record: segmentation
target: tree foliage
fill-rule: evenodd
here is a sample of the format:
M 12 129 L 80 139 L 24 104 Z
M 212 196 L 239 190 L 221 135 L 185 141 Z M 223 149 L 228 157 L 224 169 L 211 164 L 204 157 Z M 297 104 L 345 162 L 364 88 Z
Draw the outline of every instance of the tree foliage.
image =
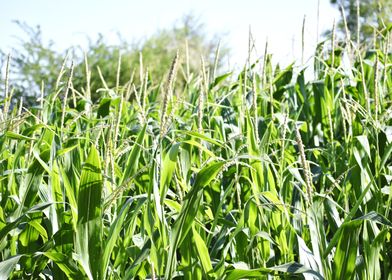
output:
M 148 71 L 149 79 L 158 85 L 169 68 L 176 51 L 180 50 L 184 59 L 187 57 L 189 71 L 182 69 L 183 74 L 178 77 L 179 84 L 188 78 L 186 72 L 194 72 L 200 69 L 201 55 L 206 61 L 207 65 L 213 65 L 216 51 L 219 41 L 218 36 L 208 36 L 202 23 L 194 16 L 190 14 L 185 16 L 170 28 L 159 30 L 151 36 L 143 40 L 131 43 L 120 37 L 120 44 L 112 45 L 107 43 L 104 36 L 100 34 L 96 40 L 88 38 L 89 42 L 85 51 L 79 46 L 70 46 L 65 52 L 54 49 L 54 41 L 44 42 L 40 26 L 33 27 L 21 22 L 15 22 L 27 34 L 27 40 L 20 39 L 19 47 L 12 50 L 12 60 L 11 64 L 14 96 L 23 96 L 25 101 L 30 105 L 34 105 L 39 95 L 43 84 L 45 95 L 56 90 L 57 78 L 65 58 L 67 57 L 65 68 L 69 68 L 71 59 L 74 63 L 73 80 L 73 88 L 83 94 L 87 89 L 87 78 L 86 71 L 91 71 L 90 80 L 90 88 L 92 100 L 96 101 L 101 95 L 99 90 L 105 87 L 112 88 L 119 84 L 126 84 L 132 78 L 136 80 L 140 79 L 140 73 L 144 74 Z M 229 53 L 227 48 L 221 48 L 220 54 L 221 59 Z M 66 86 L 67 75 L 63 75 L 59 85 Z M 1 60 L 5 62 L 7 54 L 0 49 Z M 217 61 L 219 69 L 222 65 L 222 59 Z M 117 67 L 121 58 L 121 68 Z M 88 69 L 86 69 L 86 60 L 88 64 Z M 100 76 L 105 77 L 103 82 Z M 57 90 L 63 89 L 60 86 Z
M 337 7 L 344 10 L 344 14 L 342 11 L 342 18 L 338 24 L 338 28 L 343 32 L 345 32 L 345 25 L 343 15 L 345 16 L 345 20 L 352 39 L 355 41 L 365 42 L 372 38 L 375 32 L 381 32 L 387 29 L 392 19 L 392 0 L 331 0 L 331 3 Z M 359 19 L 358 16 L 358 3 L 359 5 Z M 358 27 L 358 22 L 359 24 L 359 30 Z

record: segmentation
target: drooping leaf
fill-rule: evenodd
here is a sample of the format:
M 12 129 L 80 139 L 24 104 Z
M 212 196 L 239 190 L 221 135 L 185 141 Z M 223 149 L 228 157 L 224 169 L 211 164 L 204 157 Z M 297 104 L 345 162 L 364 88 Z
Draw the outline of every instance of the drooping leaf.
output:
M 5 280 L 9 279 L 10 275 L 22 256 L 23 255 L 18 255 L 10 258 L 1 262 L 0 263 L 0 280 Z

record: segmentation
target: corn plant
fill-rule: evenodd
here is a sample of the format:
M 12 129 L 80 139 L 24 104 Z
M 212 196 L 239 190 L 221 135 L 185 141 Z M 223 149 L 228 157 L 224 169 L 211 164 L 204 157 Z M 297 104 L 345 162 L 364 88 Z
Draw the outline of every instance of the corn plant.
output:
M 306 78 L 311 65 L 292 64 L 283 69 L 274 64 L 268 51 L 260 60 L 249 60 L 239 73 L 229 72 L 217 75 L 215 65 L 206 65 L 202 57 L 200 73 L 190 73 L 187 66 L 187 52 L 177 53 L 166 76 L 155 81 L 149 70 L 141 67 L 139 79 L 108 87 L 103 75 L 99 103 L 92 103 L 89 80 L 91 70 L 86 59 L 86 86 L 74 89 L 73 65 L 65 60 L 54 92 L 43 91 L 37 107 L 24 108 L 22 100 L 13 100 L 12 83 L 5 74 L 0 130 L 0 279 L 282 279 L 392 279 L 391 203 L 392 153 L 392 71 L 388 34 L 379 40 L 379 49 L 362 51 L 349 41 L 342 45 L 333 39 L 319 44 L 315 53 L 312 79 Z M 179 89 L 175 79 L 185 79 L 184 87 Z M 121 71 L 120 57 L 117 72 Z

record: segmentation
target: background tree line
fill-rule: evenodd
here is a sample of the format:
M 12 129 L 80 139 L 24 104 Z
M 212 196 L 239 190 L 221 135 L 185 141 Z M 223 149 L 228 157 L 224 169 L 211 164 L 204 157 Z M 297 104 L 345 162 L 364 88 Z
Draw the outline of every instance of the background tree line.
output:
M 52 92 L 55 88 L 60 70 L 67 52 L 69 57 L 75 64 L 73 84 L 73 88 L 82 93 L 86 90 L 86 75 L 85 58 L 87 59 L 91 72 L 90 89 L 93 101 L 97 100 L 100 95 L 99 90 L 104 86 L 98 70 L 98 66 L 108 88 L 112 88 L 116 85 L 119 57 L 121 53 L 121 69 L 119 77 L 119 83 L 124 84 L 129 81 L 132 74 L 135 82 L 140 78 L 139 70 L 141 61 L 144 69 L 148 69 L 149 81 L 158 84 L 164 77 L 177 50 L 184 52 L 188 43 L 188 63 L 189 69 L 181 69 L 177 82 L 181 82 L 192 77 L 187 77 L 187 72 L 200 71 L 200 56 L 204 57 L 207 65 L 213 66 L 216 62 L 219 69 L 224 63 L 230 50 L 226 47 L 220 47 L 220 59 L 215 62 L 215 53 L 217 49 L 219 39 L 215 36 L 211 38 L 207 34 L 202 23 L 194 15 L 185 15 L 180 23 L 169 28 L 158 31 L 147 39 L 137 43 L 130 43 L 123 39 L 118 45 L 108 45 L 101 34 L 97 40 L 90 39 L 85 55 L 80 47 L 71 47 L 65 52 L 60 52 L 55 49 L 53 42 L 45 43 L 42 38 L 42 32 L 39 26 L 33 27 L 21 22 L 16 22 L 26 33 L 28 39 L 21 39 L 19 48 L 14 49 L 12 53 L 11 69 L 12 73 L 13 96 L 23 96 L 26 104 L 35 105 L 43 84 L 44 93 Z M 348 28 L 352 41 L 364 44 L 369 44 L 375 33 L 381 34 L 392 28 L 392 0 L 330 0 L 331 4 L 341 10 L 341 17 L 337 25 L 338 32 L 343 35 Z M 1 62 L 5 63 L 7 55 L 4 51 L 0 50 Z M 154 67 L 148 67 L 153 63 Z M 63 80 L 67 78 L 65 74 Z
M 375 35 L 379 36 L 381 34 L 391 29 L 392 13 L 392 0 L 329 0 L 333 5 L 341 11 L 341 17 L 337 26 L 339 31 L 342 33 L 346 33 L 346 25 L 350 34 L 350 38 L 355 42 L 358 42 L 364 44 L 369 44 Z
M 220 46 L 218 35 L 208 36 L 202 23 L 194 15 L 190 14 L 184 16 L 178 23 L 169 28 L 160 30 L 146 39 L 138 42 L 129 43 L 121 37 L 118 45 L 109 45 L 101 34 L 95 41 L 88 37 L 88 45 L 85 51 L 79 46 L 71 46 L 65 51 L 59 51 L 54 48 L 54 42 L 44 43 L 41 26 L 32 27 L 25 23 L 18 21 L 14 22 L 27 34 L 27 39 L 20 39 L 20 46 L 12 50 L 10 71 L 12 77 L 13 97 L 23 96 L 25 105 L 35 105 L 43 87 L 45 95 L 55 90 L 59 74 L 63 65 L 69 69 L 72 60 L 74 64 L 72 84 L 74 89 L 82 94 L 87 90 L 86 60 L 91 73 L 89 82 L 92 101 L 98 100 L 100 96 L 100 89 L 106 87 L 113 89 L 116 85 L 118 75 L 120 85 L 126 84 L 131 78 L 135 81 L 139 81 L 141 75 L 148 73 L 148 81 L 159 84 L 164 78 L 177 51 L 180 50 L 184 66 L 181 70 L 176 82 L 182 83 L 187 79 L 192 79 L 186 74 L 200 70 L 201 57 L 205 58 L 206 66 L 215 64 L 220 69 L 229 51 L 228 47 Z M 8 54 L 1 50 L 0 51 L 2 65 L 6 63 Z M 215 61 L 215 54 L 219 45 L 220 60 Z M 60 84 L 64 86 L 68 75 L 63 75 Z M 119 76 L 117 72 L 120 59 L 121 65 Z M 139 69 L 143 69 L 142 74 Z

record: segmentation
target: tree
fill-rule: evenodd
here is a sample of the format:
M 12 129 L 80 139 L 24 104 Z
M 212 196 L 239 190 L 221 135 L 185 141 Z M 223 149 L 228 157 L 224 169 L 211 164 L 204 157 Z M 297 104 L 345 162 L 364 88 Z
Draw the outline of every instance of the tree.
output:
M 44 43 L 40 26 L 32 27 L 23 22 L 15 21 L 15 22 L 26 34 L 29 40 L 23 40 L 19 38 L 20 45 L 19 48 L 14 48 L 11 54 L 10 74 L 13 88 L 13 96 L 23 96 L 25 103 L 33 104 L 39 95 L 42 81 L 46 84 L 51 86 L 55 84 L 58 73 L 57 65 L 61 65 L 63 59 L 61 54 L 57 52 L 53 49 L 53 41 L 50 41 L 46 44 Z M 9 55 L 0 50 L 1 61 L 4 63 Z
M 99 89 L 104 87 L 101 77 L 103 77 L 108 88 L 115 88 L 117 81 L 117 73 L 119 57 L 121 53 L 121 67 L 118 83 L 124 86 L 130 79 L 131 74 L 135 73 L 133 81 L 139 81 L 140 55 L 142 55 L 143 73 L 148 70 L 150 82 L 158 83 L 163 79 L 178 48 L 185 57 L 185 46 L 187 41 L 189 53 L 189 64 L 190 72 L 200 71 L 200 57 L 204 56 L 207 64 L 213 65 L 215 57 L 215 53 L 218 43 L 217 36 L 211 37 L 207 36 L 203 25 L 194 15 L 186 15 L 176 24 L 170 28 L 159 30 L 150 37 L 142 41 L 130 43 L 120 38 L 120 44 L 112 46 L 106 43 L 105 39 L 101 34 L 96 41 L 90 40 L 85 54 L 79 47 L 72 46 L 65 52 L 59 52 L 53 49 L 53 42 L 45 44 L 42 39 L 42 33 L 39 26 L 33 28 L 24 23 L 16 22 L 27 34 L 29 40 L 21 40 L 20 48 L 13 50 L 12 59 L 13 78 L 14 96 L 24 96 L 24 100 L 30 105 L 34 105 L 40 93 L 41 82 L 44 81 L 46 94 L 56 90 L 57 79 L 66 54 L 74 61 L 73 88 L 81 93 L 85 92 L 87 87 L 85 57 L 86 56 L 91 73 L 90 82 L 90 89 L 92 100 L 96 102 L 100 97 Z M 229 53 L 227 47 L 220 50 L 221 58 L 218 62 L 218 68 L 222 66 L 221 60 Z M 65 86 L 67 81 L 67 75 L 63 75 L 59 85 Z M 179 77 L 178 82 L 184 81 L 186 74 Z M 0 51 L 3 61 L 5 61 L 6 53 Z M 70 66 L 69 60 L 66 67 Z
M 376 30 L 380 32 L 387 29 L 392 19 L 392 0 L 330 0 L 332 4 L 344 10 L 344 14 L 342 11 L 342 18 L 338 24 L 338 28 L 343 32 L 345 32 L 345 26 L 343 16 L 345 14 L 345 20 L 352 39 L 353 41 L 364 42 L 370 38 L 372 38 L 375 31 Z

